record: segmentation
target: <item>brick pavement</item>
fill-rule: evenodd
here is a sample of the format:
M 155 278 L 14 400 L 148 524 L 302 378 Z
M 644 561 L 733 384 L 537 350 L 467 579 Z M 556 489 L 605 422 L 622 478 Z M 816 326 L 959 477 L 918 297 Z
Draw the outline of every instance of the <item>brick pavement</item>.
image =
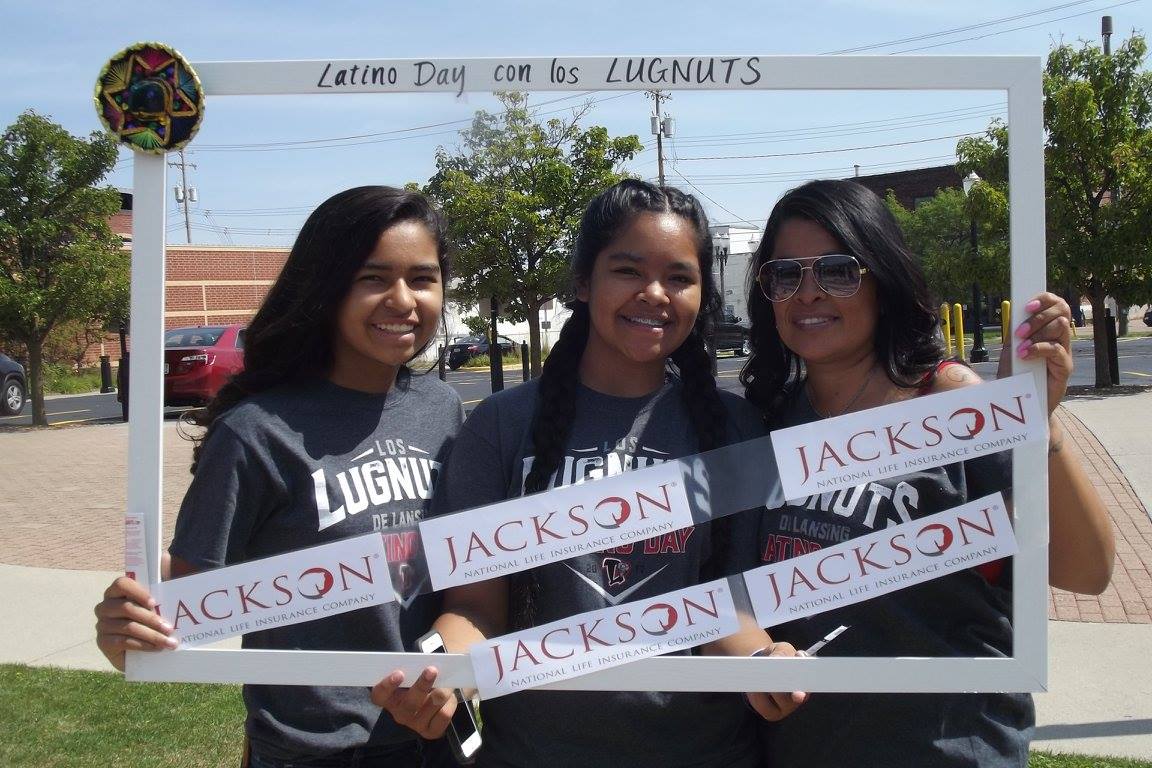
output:
M 1065 408 L 1059 408 L 1056 414 L 1067 435 L 1066 443 L 1076 444 L 1085 460 L 1085 470 L 1108 507 L 1116 540 L 1117 557 L 1112 582 L 1102 595 L 1096 596 L 1079 595 L 1055 589 L 1050 590 L 1048 611 L 1050 618 L 1061 620 L 1116 623 L 1152 623 L 1152 523 L 1147 510 L 1113 460 L 1097 439 L 1080 420 Z
M 87 570 L 116 570 L 123 566 L 122 512 L 126 497 L 127 426 L 118 424 L 69 427 L 45 430 L 0 432 L 0 564 Z M 1059 620 L 1119 623 L 1152 623 L 1152 519 L 1115 463 L 1083 423 L 1063 408 L 1057 414 L 1071 440 L 1077 444 L 1087 463 L 1086 470 L 1108 505 L 1117 539 L 1117 561 L 1112 584 L 1101 596 L 1084 596 L 1051 589 L 1048 616 Z M 179 502 L 190 480 L 191 443 L 180 436 L 178 423 L 167 422 L 164 429 L 165 489 L 164 493 L 165 541 L 169 538 Z

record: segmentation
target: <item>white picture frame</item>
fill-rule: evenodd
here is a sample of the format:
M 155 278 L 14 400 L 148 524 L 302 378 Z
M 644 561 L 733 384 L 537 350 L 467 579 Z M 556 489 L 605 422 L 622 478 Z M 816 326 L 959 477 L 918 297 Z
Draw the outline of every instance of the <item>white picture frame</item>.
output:
M 235 95 L 437 92 L 632 90 L 657 87 L 663 90 L 988 90 L 1006 93 L 1009 125 L 1010 221 L 1012 328 L 1023 321 L 1026 299 L 1045 288 L 1042 88 L 1042 60 L 1033 56 L 601 56 L 587 57 L 209 62 L 193 64 L 208 97 Z M 1013 657 L 1004 658 L 821 658 L 785 660 L 671 657 L 650 659 L 546 686 L 565 690 L 790 690 L 862 692 L 1043 691 L 1047 684 L 1047 460 L 1043 442 L 1028 444 L 1013 451 L 1013 475 L 1036 480 L 1014 484 L 1014 524 L 1020 551 L 1013 561 Z M 131 320 L 134 363 L 130 370 L 129 486 L 127 515 L 144 519 L 147 583 L 158 580 L 161 546 L 162 431 L 166 157 L 135 153 Z M 395 667 L 412 679 L 432 658 L 421 654 L 345 652 L 190 649 L 173 652 L 128 654 L 127 673 L 131 680 L 364 686 L 373 684 Z M 641 60 L 656 73 L 713 67 L 713 79 L 703 82 L 625 82 L 621 74 Z M 467 655 L 436 655 L 442 683 L 467 688 L 474 683 Z M 335 87 L 335 72 L 354 65 L 371 74 L 365 82 Z M 1045 391 L 1042 364 L 1013 361 L 1015 371 L 1033 373 L 1042 399 Z M 579 82 L 552 82 L 561 67 L 569 79 L 575 67 Z M 450 73 L 441 81 L 419 82 L 430 71 Z M 512 83 L 497 78 L 511 73 L 519 80 Z

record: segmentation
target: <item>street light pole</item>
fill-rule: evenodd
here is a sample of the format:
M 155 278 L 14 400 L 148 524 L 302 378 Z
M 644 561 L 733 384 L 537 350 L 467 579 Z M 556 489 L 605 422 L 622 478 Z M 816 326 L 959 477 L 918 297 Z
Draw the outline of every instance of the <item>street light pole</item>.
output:
M 972 303 L 973 345 L 970 356 L 970 361 L 975 363 L 988 361 L 988 353 L 984 345 L 982 314 L 982 297 L 978 280 L 975 276 L 979 258 L 977 224 L 973 213 L 970 217 L 970 244 L 973 264 Z M 980 182 L 980 177 L 973 170 L 963 181 L 964 192 L 968 196 L 976 183 Z

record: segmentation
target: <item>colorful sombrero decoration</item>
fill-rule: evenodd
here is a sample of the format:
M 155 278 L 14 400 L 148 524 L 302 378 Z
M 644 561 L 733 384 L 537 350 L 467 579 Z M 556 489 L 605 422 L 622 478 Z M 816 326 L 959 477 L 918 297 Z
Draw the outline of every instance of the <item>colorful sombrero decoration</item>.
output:
M 176 150 L 186 145 L 198 130 L 203 115 L 204 95 L 199 78 L 183 56 L 169 46 L 153 42 L 145 42 L 129 46 L 114 56 L 102 69 L 96 85 L 94 98 L 98 115 L 105 127 L 133 150 L 155 154 Z

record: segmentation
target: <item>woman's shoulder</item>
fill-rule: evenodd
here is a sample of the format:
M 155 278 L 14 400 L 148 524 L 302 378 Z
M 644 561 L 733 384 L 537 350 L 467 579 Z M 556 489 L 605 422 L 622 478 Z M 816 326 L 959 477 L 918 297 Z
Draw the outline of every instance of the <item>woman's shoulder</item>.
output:
M 409 393 L 416 393 L 421 397 L 433 401 L 454 404 L 460 404 L 461 400 L 456 390 L 433 374 L 429 373 L 419 373 L 411 372 L 409 380 Z
M 736 431 L 738 437 L 732 442 L 752 439 L 766 434 L 766 428 L 763 414 L 757 407 L 745 398 L 735 393 L 719 389 L 718 393 L 728 415 L 729 423 Z
M 956 360 L 945 360 L 940 362 L 924 376 L 918 388 L 917 395 L 941 393 L 979 384 L 983 381 L 979 375 L 966 364 Z
M 522 384 L 493 393 L 482 400 L 470 413 L 468 423 L 486 422 L 495 420 L 504 421 L 511 419 L 516 420 L 530 420 L 534 412 L 539 392 L 539 379 L 534 379 Z

